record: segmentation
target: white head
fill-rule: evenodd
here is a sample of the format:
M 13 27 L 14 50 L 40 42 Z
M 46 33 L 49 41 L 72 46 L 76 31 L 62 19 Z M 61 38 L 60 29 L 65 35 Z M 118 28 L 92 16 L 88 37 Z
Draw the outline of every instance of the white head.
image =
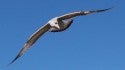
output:
M 58 24 L 57 17 L 56 17 L 52 19 L 48 22 L 50 24 L 52 28 L 55 28 L 60 29 L 59 25 Z

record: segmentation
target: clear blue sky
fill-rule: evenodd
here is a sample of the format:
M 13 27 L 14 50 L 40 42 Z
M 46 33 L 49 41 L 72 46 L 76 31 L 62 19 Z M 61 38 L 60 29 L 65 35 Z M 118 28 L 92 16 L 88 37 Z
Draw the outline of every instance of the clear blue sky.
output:
M 125 0 L 0 0 L 0 66 L 0 70 L 125 70 L 125 7 Z M 75 11 L 85 10 L 106 9 L 104 8 L 114 7 L 112 10 L 101 13 L 93 14 L 76 18 L 72 26 L 67 30 L 63 32 L 57 33 L 52 33 L 48 32 L 33 45 L 33 47 L 28 50 L 22 57 L 18 59 L 15 63 L 8 67 L 3 67 L 13 60 L 17 54 L 23 46 L 30 35 L 52 18 L 58 16 Z

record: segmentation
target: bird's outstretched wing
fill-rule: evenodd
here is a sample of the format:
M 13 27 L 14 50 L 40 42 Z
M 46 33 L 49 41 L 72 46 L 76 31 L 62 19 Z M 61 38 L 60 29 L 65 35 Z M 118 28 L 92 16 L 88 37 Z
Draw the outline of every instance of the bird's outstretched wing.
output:
M 83 11 L 75 12 L 63 15 L 58 18 L 58 20 L 63 20 L 73 18 L 73 17 L 85 15 L 94 13 L 103 12 L 111 9 L 113 8 L 106 8 L 108 9 L 97 10 L 85 11 Z
M 16 61 L 18 58 L 22 56 L 24 52 L 34 44 L 43 34 L 49 30 L 51 26 L 49 25 L 51 24 L 47 24 L 45 25 L 36 31 L 29 39 L 21 50 L 15 58 L 10 64 L 7 65 L 9 65 Z

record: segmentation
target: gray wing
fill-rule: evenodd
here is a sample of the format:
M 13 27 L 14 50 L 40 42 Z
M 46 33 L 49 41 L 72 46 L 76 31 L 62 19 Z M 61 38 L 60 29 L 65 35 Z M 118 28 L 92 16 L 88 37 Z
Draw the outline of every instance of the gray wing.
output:
M 30 48 L 42 35 L 49 30 L 51 26 L 49 25 L 51 24 L 47 24 L 45 25 L 36 31 L 29 39 L 21 50 L 15 58 L 9 65 L 16 61 L 19 57 L 21 57 L 26 50 L 28 50 L 28 48 Z
M 75 12 L 67 14 L 64 15 L 59 17 L 58 20 L 63 20 L 73 18 L 73 17 L 85 15 L 94 13 L 103 12 L 108 10 L 112 8 L 106 8 L 108 9 L 97 10 L 87 11 L 83 11 Z

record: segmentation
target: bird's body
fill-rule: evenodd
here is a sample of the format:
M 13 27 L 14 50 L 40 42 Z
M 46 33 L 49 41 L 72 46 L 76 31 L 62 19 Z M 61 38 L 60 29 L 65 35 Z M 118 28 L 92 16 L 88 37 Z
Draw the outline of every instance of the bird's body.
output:
M 48 24 L 46 24 L 39 29 L 33 34 L 32 34 L 24 46 L 13 61 L 9 64 L 11 64 L 21 56 L 22 56 L 24 52 L 34 44 L 44 33 L 48 31 L 51 32 L 60 32 L 65 30 L 70 27 L 70 26 L 73 22 L 73 18 L 77 16 L 87 15 L 88 14 L 101 12 L 106 11 L 112 8 L 108 8 L 108 9 L 97 10 L 91 11 L 83 11 L 75 12 L 67 14 L 57 17 L 53 18 L 49 21 L 46 23 Z
M 71 24 L 74 21 L 72 19 L 68 19 L 68 20 L 61 20 L 62 21 L 58 20 L 58 17 L 56 17 L 52 19 L 47 23 L 50 24 L 52 27 L 50 28 L 50 30 L 49 30 L 50 32 L 60 32 L 60 31 L 63 31 L 66 30 Z M 54 25 L 54 26 L 53 26 Z M 57 25 L 57 26 L 56 25 Z M 55 27 L 56 26 L 56 27 Z

